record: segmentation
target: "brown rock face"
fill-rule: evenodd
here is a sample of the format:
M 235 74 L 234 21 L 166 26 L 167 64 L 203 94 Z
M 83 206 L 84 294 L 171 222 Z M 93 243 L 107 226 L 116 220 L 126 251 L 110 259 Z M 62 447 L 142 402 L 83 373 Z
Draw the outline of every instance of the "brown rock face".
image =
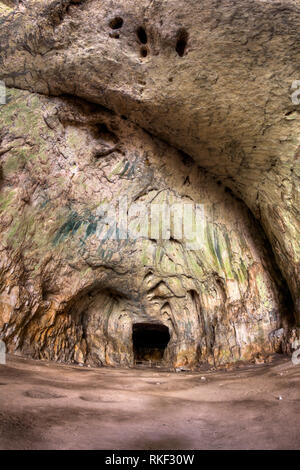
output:
M 11 2 L 1 2 L 0 44 L 0 78 L 10 87 L 23 88 L 29 92 L 9 90 L 8 103 L 0 108 L 1 132 L 1 173 L 0 188 L 1 260 L 0 333 L 10 348 L 38 357 L 101 364 L 132 364 L 134 359 L 163 357 L 167 364 L 225 363 L 278 349 L 283 334 L 285 347 L 288 328 L 299 321 L 299 113 L 291 98 L 293 81 L 299 79 L 299 40 L 300 10 L 298 2 L 212 0 L 118 1 L 21 1 L 13 11 Z M 148 207 L 152 205 L 200 204 L 203 209 L 202 246 L 191 250 L 185 237 L 176 237 L 171 223 L 169 238 L 133 237 L 145 216 L 138 213 L 135 203 Z M 104 222 L 102 206 L 109 203 L 117 213 L 122 194 L 133 209 L 129 218 L 129 238 L 102 236 L 115 222 Z M 105 107 L 74 101 L 74 95 Z M 148 343 L 142 352 L 137 344 L 142 339 Z M 163 335 L 163 326 L 168 328 L 169 337 Z M 54 98 L 65 93 L 73 98 Z
M 1 274 L 0 319 L 1 335 L 11 350 L 37 357 L 100 364 L 132 364 L 135 359 L 156 361 L 162 358 L 169 365 L 192 365 L 202 362 L 217 364 L 252 358 L 259 353 L 270 353 L 279 347 L 272 332 L 289 324 L 283 283 L 271 262 L 271 254 L 265 247 L 266 241 L 245 206 L 219 185 L 185 155 L 150 136 L 132 124 L 100 108 L 71 100 L 43 98 L 27 92 L 9 90 L 9 103 L 1 108 L 2 140 L 1 222 Z M 202 211 L 200 246 L 189 245 L 189 234 L 178 235 L 174 224 L 182 205 L 201 204 Z M 152 207 L 162 209 L 162 219 L 149 218 L 149 232 L 140 232 L 139 227 L 146 219 L 145 207 L 151 216 Z M 128 207 L 128 229 L 125 234 L 124 223 L 113 216 L 120 213 L 124 196 Z M 168 218 L 167 209 L 171 206 L 176 209 L 169 215 L 170 225 L 164 238 L 162 229 Z M 111 210 L 104 209 L 106 203 Z

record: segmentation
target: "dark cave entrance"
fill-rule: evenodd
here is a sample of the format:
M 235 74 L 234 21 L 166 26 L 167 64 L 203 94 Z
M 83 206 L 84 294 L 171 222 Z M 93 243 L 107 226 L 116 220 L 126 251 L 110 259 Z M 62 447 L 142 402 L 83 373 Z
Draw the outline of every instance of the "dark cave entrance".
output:
M 153 364 L 162 362 L 165 350 L 170 340 L 169 328 L 162 324 L 148 323 L 137 323 L 133 325 L 132 337 L 133 343 L 134 364 L 143 364 L 141 363 Z

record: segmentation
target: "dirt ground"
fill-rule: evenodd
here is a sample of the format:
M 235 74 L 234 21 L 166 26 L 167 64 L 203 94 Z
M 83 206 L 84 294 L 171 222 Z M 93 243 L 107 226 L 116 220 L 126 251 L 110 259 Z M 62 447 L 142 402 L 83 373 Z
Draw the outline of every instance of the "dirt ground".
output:
M 140 449 L 149 450 L 160 449 L 300 449 L 300 366 L 294 366 L 289 358 L 277 359 L 272 365 L 256 365 L 233 371 L 205 372 L 201 373 L 183 372 L 176 373 L 150 369 L 118 369 L 108 368 L 96 369 L 43 362 L 8 356 L 7 365 L 0 365 L 0 449 Z

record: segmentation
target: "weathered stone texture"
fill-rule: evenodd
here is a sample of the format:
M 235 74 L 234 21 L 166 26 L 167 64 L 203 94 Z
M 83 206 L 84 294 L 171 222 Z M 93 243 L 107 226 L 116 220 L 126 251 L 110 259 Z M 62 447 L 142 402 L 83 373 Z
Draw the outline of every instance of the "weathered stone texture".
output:
M 194 362 L 199 359 L 219 363 L 253 356 L 255 352 L 275 349 L 267 339 L 270 330 L 300 320 L 299 175 L 299 107 L 291 102 L 291 83 L 300 78 L 300 7 L 298 1 L 218 0 L 110 1 L 26 0 L 19 2 L 0 2 L 0 77 L 9 86 L 28 90 L 31 94 L 11 91 L 10 103 L 1 109 L 2 163 L 1 202 L 3 299 L 2 329 L 11 346 L 41 357 L 97 360 L 103 363 L 119 363 L 121 350 L 124 363 L 132 361 L 129 333 L 132 321 L 140 316 L 159 318 L 170 326 L 172 336 L 166 355 L 172 363 Z M 202 252 L 186 251 L 185 247 L 172 240 L 161 245 L 148 240 L 118 246 L 109 242 L 100 248 L 93 231 L 99 220 L 95 211 L 101 201 L 111 201 L 126 193 L 132 201 L 191 200 L 206 206 L 206 242 Z M 36 93 L 55 96 L 65 94 L 79 97 L 110 109 L 114 114 L 71 99 L 39 98 Z M 289 300 L 285 285 L 272 261 L 274 257 L 292 295 L 293 305 Z M 171 145 L 191 156 L 203 169 L 197 167 Z M 83 309 L 90 320 L 83 326 Z M 105 314 L 97 315 L 100 305 L 105 306 Z M 169 146 L 151 136 L 140 128 L 167 142 Z M 246 205 L 259 223 L 247 212 Z M 261 224 L 270 247 L 260 229 Z
M 59 98 L 49 99 L 25 92 L 9 90 L 9 104 L 1 108 L 2 155 L 1 160 L 1 273 L 0 318 L 1 336 L 6 339 L 9 349 L 38 357 L 102 364 L 132 364 L 132 323 L 157 321 L 164 323 L 170 329 L 171 339 L 164 358 L 170 364 L 194 364 L 200 361 L 218 364 L 241 359 L 252 359 L 256 354 L 273 352 L 275 346 L 268 334 L 282 326 L 288 327 L 280 278 L 270 263 L 264 240 L 247 209 L 183 154 L 147 134 L 130 123 L 100 108 Z M 128 196 L 129 209 L 133 203 L 200 203 L 204 205 L 204 244 L 197 250 L 188 250 L 186 240 L 168 239 L 100 240 L 101 231 L 107 229 L 98 210 L 105 201 L 116 206 L 119 196 Z M 134 213 L 129 220 L 129 230 L 133 230 L 139 219 Z

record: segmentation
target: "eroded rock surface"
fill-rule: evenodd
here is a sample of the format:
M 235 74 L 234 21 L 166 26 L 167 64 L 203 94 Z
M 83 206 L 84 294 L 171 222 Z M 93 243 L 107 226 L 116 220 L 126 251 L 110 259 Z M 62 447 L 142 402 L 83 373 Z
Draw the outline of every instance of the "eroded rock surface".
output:
M 300 6 L 297 0 L 271 1 L 215 0 L 161 1 L 137 0 L 107 1 L 89 0 L 78 2 L 68 0 L 24 1 L 15 12 L 8 11 L 1 25 L 1 76 L 11 86 L 15 86 L 46 94 L 72 94 L 103 105 L 129 117 L 133 121 L 188 153 L 202 166 L 208 169 L 242 198 L 262 225 L 269 239 L 278 264 L 288 284 L 293 297 L 296 312 L 296 321 L 300 322 L 299 286 L 299 260 L 299 107 L 293 104 L 291 98 L 293 81 L 300 79 Z
M 300 9 L 298 1 L 218 0 L 112 1 L 25 0 L 0 2 L 0 77 L 8 86 L 25 89 L 30 92 L 10 91 L 8 104 L 1 108 L 1 277 L 2 283 L 0 323 L 1 333 L 11 349 L 39 357 L 102 364 L 131 364 L 133 360 L 132 323 L 160 322 L 168 326 L 171 337 L 163 357 L 170 364 L 220 363 L 249 358 L 256 354 L 289 348 L 289 328 L 300 321 L 299 292 L 299 110 L 291 99 L 293 81 L 300 78 L 299 43 Z M 116 207 L 119 195 L 128 195 L 129 206 L 134 204 L 194 202 L 205 206 L 204 243 L 200 250 L 192 250 L 172 236 L 168 241 L 148 239 L 99 241 L 100 230 L 105 228 L 101 216 L 100 205 L 108 202 Z M 72 95 L 100 105 L 106 109 L 69 98 L 53 98 L 59 95 Z M 137 219 L 132 216 L 131 231 L 136 229 Z M 48 99 L 35 94 L 53 95 Z
M 131 123 L 101 108 L 69 99 L 49 98 L 22 91 L 10 90 L 8 104 L 0 108 L 1 130 L 1 270 L 0 319 L 1 336 L 6 342 L 10 351 L 17 351 L 34 357 L 94 364 L 133 364 L 132 325 L 138 323 L 159 323 L 169 327 L 170 338 L 163 360 L 170 365 L 220 364 L 253 357 L 280 349 L 280 342 L 271 333 L 281 327 L 287 328 L 289 320 L 283 281 L 274 267 L 264 238 L 249 211 L 222 186 L 217 184 L 187 156 L 152 137 Z M 144 218 L 143 213 L 129 212 L 132 204 L 175 204 L 194 202 L 204 206 L 203 243 L 198 249 L 190 249 L 186 239 L 177 239 L 171 226 L 169 240 L 142 237 L 133 239 L 131 235 Z M 109 203 L 118 210 L 118 200 L 126 194 L 128 201 L 128 238 L 111 239 L 113 223 L 104 219 L 103 204 Z

